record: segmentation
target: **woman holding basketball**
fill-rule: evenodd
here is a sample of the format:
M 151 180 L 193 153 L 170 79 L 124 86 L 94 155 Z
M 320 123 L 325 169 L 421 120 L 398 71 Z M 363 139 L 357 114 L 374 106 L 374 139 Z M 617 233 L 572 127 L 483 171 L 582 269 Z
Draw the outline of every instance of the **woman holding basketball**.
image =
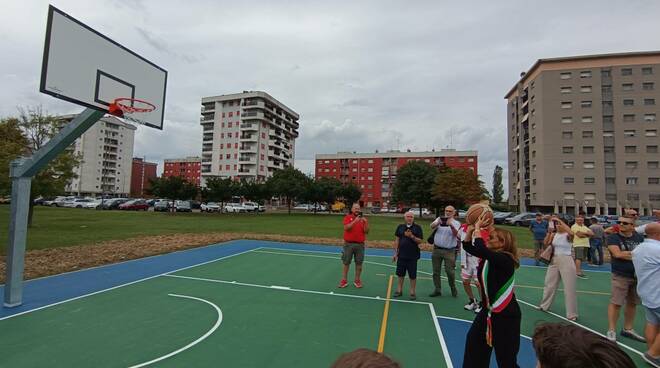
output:
M 491 353 L 494 348 L 497 363 L 500 368 L 518 367 L 517 358 L 520 341 L 521 312 L 514 293 L 514 277 L 515 271 L 519 266 L 519 260 L 514 236 L 510 231 L 495 228 L 490 232 L 487 244 L 482 237 L 482 230 L 489 225 L 488 211 L 484 211 L 473 225 L 469 225 L 466 237 L 462 244 L 467 252 L 482 259 L 478 267 L 478 277 L 482 301 L 482 309 L 477 315 L 468 333 L 465 347 L 463 367 L 489 367 Z

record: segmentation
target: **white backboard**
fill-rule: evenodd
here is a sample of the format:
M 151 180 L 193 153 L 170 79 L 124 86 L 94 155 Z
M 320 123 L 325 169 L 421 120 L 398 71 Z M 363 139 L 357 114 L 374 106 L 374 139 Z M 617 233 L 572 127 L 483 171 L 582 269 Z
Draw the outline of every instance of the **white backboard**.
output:
M 163 124 L 167 77 L 167 71 L 68 15 L 51 5 L 49 8 L 40 89 L 41 92 L 91 108 L 107 111 L 110 103 L 116 98 L 133 98 L 147 101 L 155 106 L 153 112 L 126 114 L 125 119 L 161 129 Z

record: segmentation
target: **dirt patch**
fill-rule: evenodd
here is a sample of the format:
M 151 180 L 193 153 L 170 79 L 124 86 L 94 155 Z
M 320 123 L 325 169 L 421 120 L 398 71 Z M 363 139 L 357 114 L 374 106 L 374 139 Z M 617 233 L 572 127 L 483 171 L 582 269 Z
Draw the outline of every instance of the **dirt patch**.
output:
M 140 237 L 122 240 L 107 241 L 87 245 L 28 251 L 25 258 L 25 279 L 29 279 L 52 275 L 108 264 L 162 254 L 240 239 L 266 240 L 270 241 L 327 245 L 343 245 L 343 240 L 335 238 L 322 238 L 298 236 L 289 236 L 272 234 L 232 233 L 208 233 L 206 234 L 177 234 Z M 391 241 L 367 241 L 367 247 L 388 249 L 392 247 Z M 6 257 L 0 255 L 0 283 L 4 283 L 5 279 Z M 521 256 L 526 257 L 533 256 L 533 251 L 528 249 L 520 249 Z M 431 246 L 423 243 L 422 249 L 426 251 L 431 250 Z

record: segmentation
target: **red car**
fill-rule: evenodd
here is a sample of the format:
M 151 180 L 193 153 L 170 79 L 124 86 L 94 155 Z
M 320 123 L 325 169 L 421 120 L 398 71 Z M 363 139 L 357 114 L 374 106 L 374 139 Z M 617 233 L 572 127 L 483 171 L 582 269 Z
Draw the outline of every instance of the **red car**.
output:
M 137 211 L 142 210 L 146 211 L 149 209 L 149 205 L 147 204 L 145 200 L 133 200 L 122 204 L 118 206 L 120 210 L 132 210 Z

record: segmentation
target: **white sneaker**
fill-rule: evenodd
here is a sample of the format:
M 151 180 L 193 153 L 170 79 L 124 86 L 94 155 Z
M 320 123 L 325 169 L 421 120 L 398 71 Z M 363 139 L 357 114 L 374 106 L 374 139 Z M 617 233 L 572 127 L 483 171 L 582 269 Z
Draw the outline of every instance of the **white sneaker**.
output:
M 464 309 L 469 311 L 473 311 L 474 309 L 478 307 L 478 305 L 474 302 L 470 302 L 464 306 Z
M 473 310 L 475 314 L 478 314 L 482 309 L 483 308 L 479 305 L 476 305 L 476 308 Z
M 608 330 L 606 335 L 607 339 L 613 342 L 616 342 L 616 332 L 612 330 Z

